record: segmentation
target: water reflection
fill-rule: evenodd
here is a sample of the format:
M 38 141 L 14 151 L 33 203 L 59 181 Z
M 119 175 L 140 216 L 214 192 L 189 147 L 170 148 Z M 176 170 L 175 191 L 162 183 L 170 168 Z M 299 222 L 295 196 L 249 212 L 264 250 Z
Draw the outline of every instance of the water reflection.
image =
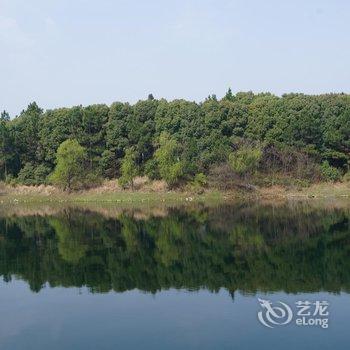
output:
M 146 212 L 129 210 L 116 213 L 67 208 L 43 215 L 39 213 L 27 215 L 3 215 L 0 219 L 0 273 L 5 281 L 10 282 L 13 277 L 20 278 L 28 283 L 32 291 L 39 292 L 48 282 L 50 286 L 78 287 L 87 286 L 92 293 L 100 293 L 112 290 L 119 292 L 135 289 L 154 293 L 162 289 L 177 288 L 196 290 L 203 288 L 216 292 L 225 287 L 233 297 L 236 289 L 246 293 L 261 291 L 309 292 L 324 291 L 337 292 L 350 290 L 350 209 L 335 209 L 315 208 L 306 204 L 273 206 L 240 204 L 215 207 L 172 208 L 155 210 Z

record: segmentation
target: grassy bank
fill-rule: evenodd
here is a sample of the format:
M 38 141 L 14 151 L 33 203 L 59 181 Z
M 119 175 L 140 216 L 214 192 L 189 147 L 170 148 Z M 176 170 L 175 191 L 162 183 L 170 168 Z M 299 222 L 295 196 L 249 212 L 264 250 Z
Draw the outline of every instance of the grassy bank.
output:
M 219 202 L 225 199 L 223 193 L 215 191 L 206 191 L 200 194 L 184 191 L 160 191 L 156 192 L 147 190 L 129 191 L 113 190 L 115 191 L 107 191 L 97 188 L 93 190 L 82 191 L 69 193 L 60 191 L 50 186 L 18 186 L 14 188 L 6 187 L 0 193 L 0 204 L 19 203 L 108 203 L 128 205 L 132 205 L 136 203 L 141 204 L 163 204 L 161 203 L 174 204 L 198 201 L 209 202 Z
M 211 190 L 206 190 L 201 193 L 189 190 L 177 191 L 168 191 L 163 188 L 154 189 L 150 188 L 141 188 L 135 191 L 125 191 L 107 184 L 98 188 L 84 191 L 69 193 L 61 191 L 51 186 L 22 186 L 12 187 L 3 185 L 0 190 L 0 204 L 19 203 L 94 203 L 110 203 L 127 205 L 142 204 L 160 204 L 164 203 L 171 204 L 195 202 L 220 202 L 238 199 L 256 199 L 277 200 L 281 199 L 344 198 L 350 198 L 350 183 L 321 183 L 304 188 L 294 189 L 275 186 L 263 188 L 259 188 L 249 191 L 241 190 L 222 192 Z

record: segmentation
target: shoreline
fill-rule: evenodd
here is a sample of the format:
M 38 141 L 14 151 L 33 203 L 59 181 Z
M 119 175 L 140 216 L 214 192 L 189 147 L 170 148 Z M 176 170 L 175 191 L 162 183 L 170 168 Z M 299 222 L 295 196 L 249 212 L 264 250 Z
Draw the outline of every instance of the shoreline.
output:
M 275 186 L 260 188 L 250 191 L 243 190 L 229 191 L 222 191 L 207 189 L 200 193 L 188 190 L 175 190 L 171 191 L 161 190 L 157 191 L 140 189 L 134 191 L 124 190 L 102 187 L 76 192 L 69 193 L 61 191 L 54 187 L 41 185 L 39 186 L 3 186 L 0 192 L 0 205 L 22 203 L 95 203 L 132 204 L 136 203 L 153 204 L 180 204 L 193 202 L 206 203 L 217 203 L 229 201 L 246 200 L 298 200 L 321 199 L 350 199 L 350 183 L 320 183 L 299 189 L 290 189 L 279 186 Z

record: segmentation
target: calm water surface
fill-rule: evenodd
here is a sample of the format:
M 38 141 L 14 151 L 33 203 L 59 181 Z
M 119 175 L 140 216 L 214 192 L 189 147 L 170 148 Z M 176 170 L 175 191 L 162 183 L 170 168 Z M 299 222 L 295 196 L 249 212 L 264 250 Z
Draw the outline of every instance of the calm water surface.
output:
M 350 339 L 350 207 L 317 206 L 304 203 L 284 205 L 237 204 L 216 207 L 158 208 L 143 210 L 122 210 L 109 207 L 90 210 L 68 208 L 35 210 L 15 208 L 0 211 L 0 231 L 0 349 L 246 349 L 347 349 Z M 328 329 L 318 325 L 296 325 L 299 301 L 310 302 L 305 319 L 327 319 Z M 318 301 L 329 303 L 314 315 Z M 262 300 L 270 302 L 271 309 L 261 306 Z M 271 328 L 264 326 L 259 320 L 259 311 L 262 318 Z

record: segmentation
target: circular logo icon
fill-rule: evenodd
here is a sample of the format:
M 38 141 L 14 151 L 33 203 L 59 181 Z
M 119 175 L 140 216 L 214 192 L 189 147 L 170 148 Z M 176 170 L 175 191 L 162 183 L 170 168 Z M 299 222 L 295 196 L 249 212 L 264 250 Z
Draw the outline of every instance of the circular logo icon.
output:
M 274 326 L 278 326 L 285 325 L 291 322 L 293 317 L 293 313 L 291 309 L 287 304 L 280 301 L 277 302 L 277 305 L 273 306 L 272 301 L 262 299 L 258 298 L 259 302 L 263 310 L 258 312 L 258 318 L 260 322 L 265 326 L 269 328 L 274 328 Z

